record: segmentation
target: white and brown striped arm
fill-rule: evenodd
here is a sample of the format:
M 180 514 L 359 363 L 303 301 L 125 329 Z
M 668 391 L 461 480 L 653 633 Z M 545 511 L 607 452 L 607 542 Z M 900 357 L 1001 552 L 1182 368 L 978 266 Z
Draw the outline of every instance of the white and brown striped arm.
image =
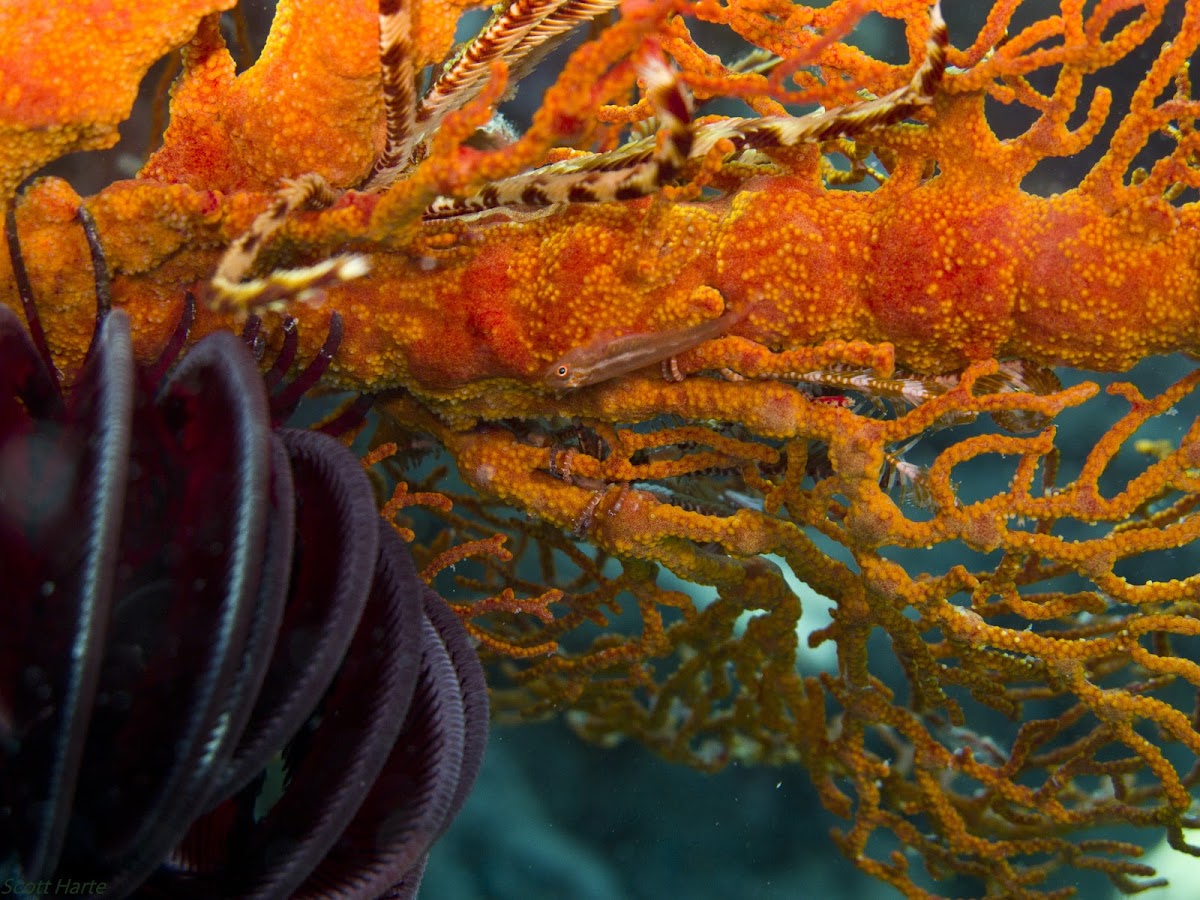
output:
M 931 9 L 931 27 L 924 60 L 909 83 L 883 96 L 800 117 L 729 118 L 695 127 L 690 124 L 690 97 L 664 62 L 649 57 L 641 66 L 646 95 L 655 107 L 660 126 L 659 135 L 639 138 L 611 152 L 568 160 L 496 182 L 465 198 L 439 197 L 424 213 L 427 219 L 447 218 L 504 207 L 533 207 L 575 202 L 600 202 L 631 199 L 652 193 L 676 179 L 687 161 L 704 159 L 723 139 L 731 146 L 727 159 L 749 150 L 767 151 L 859 135 L 900 122 L 932 103 L 945 75 L 948 34 L 937 3 Z

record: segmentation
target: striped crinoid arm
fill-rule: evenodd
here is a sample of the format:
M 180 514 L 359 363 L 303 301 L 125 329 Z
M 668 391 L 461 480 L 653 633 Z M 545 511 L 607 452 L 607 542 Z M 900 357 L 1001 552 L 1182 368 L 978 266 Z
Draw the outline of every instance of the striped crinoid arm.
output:
M 616 8 L 621 0 L 516 0 L 507 7 L 498 12 L 476 38 L 471 41 L 434 83 L 419 104 L 416 113 L 420 134 L 425 135 L 433 131 L 448 112 L 461 108 L 478 96 L 489 77 L 492 64 L 498 61 L 506 65 L 514 81 L 531 67 L 530 56 L 536 52 L 551 49 L 548 43 L 576 27 Z
M 274 270 L 262 278 L 250 278 L 263 247 L 296 210 L 323 210 L 334 203 L 338 194 L 321 175 L 311 173 L 296 179 L 286 179 L 269 207 L 258 215 L 247 231 L 229 245 L 209 282 L 205 292 L 205 302 L 213 310 L 242 316 L 269 310 L 280 310 L 292 299 L 303 301 L 317 297 L 325 288 L 360 277 L 368 271 L 367 259 L 357 254 L 339 254 L 312 265 Z
M 445 116 L 475 100 L 488 82 L 496 62 L 506 65 L 512 85 L 527 73 L 561 37 L 577 26 L 614 9 L 621 0 L 517 0 L 498 12 L 483 29 L 444 70 L 418 102 L 414 92 L 414 79 L 408 37 L 412 21 L 403 0 L 392 0 L 381 5 L 381 53 L 388 127 L 387 143 L 363 189 L 370 191 L 384 190 L 399 177 L 411 161 L 419 146 L 438 128 Z
M 723 164 L 746 151 L 767 151 L 854 137 L 901 122 L 931 104 L 944 79 L 949 38 L 937 3 L 930 10 L 931 26 L 923 62 L 908 83 L 882 96 L 803 116 L 774 116 L 751 118 L 727 118 L 694 126 L 691 120 L 692 96 L 655 46 L 644 54 L 640 67 L 645 96 L 655 111 L 659 127 L 657 134 L 634 139 L 613 151 L 568 159 L 489 184 L 470 197 L 438 197 L 425 212 L 426 219 L 441 219 L 506 207 L 542 207 L 560 204 L 635 199 L 655 192 L 677 180 L 688 162 L 700 162 L 716 156 Z
M 449 64 L 419 103 L 416 115 L 422 129 L 427 133 L 434 128 L 446 114 L 467 104 L 479 94 L 489 78 L 493 62 L 511 63 L 513 54 L 532 30 L 549 16 L 565 5 L 565 0 L 515 0 L 510 5 L 495 14 L 482 31 L 466 45 L 460 55 Z
M 632 142 L 613 152 L 566 160 L 490 184 L 473 196 L 465 198 L 439 197 L 425 212 L 426 219 L 444 218 L 509 206 L 546 207 L 564 203 L 632 199 L 650 194 L 676 178 L 691 155 L 694 137 L 690 98 L 657 47 L 652 46 L 645 54 L 639 67 L 646 96 L 656 111 L 661 139 L 653 137 Z
M 591 22 L 617 8 L 622 0 L 572 0 L 563 4 L 531 29 L 512 52 L 509 67 L 510 80 L 514 83 L 519 81 L 558 44 L 558 40 L 580 24 Z
M 926 57 L 908 84 L 880 97 L 800 117 L 778 116 L 751 118 L 729 118 L 698 129 L 692 155 L 702 159 L 720 140 L 729 140 L 736 153 L 748 149 L 771 150 L 859 135 L 898 123 L 931 104 L 945 76 L 948 33 L 937 4 L 931 10 L 931 31 L 926 47 Z
M 409 6 L 410 0 L 381 0 L 379 7 L 381 80 L 383 89 L 386 124 L 386 143 L 364 185 L 366 190 L 382 190 L 391 184 L 400 173 L 411 148 L 416 124 L 416 81 L 411 38 L 412 18 Z
M 295 179 L 286 179 L 267 209 L 257 216 L 247 231 L 228 246 L 217 268 L 215 278 L 227 283 L 242 282 L 251 272 L 259 251 L 269 238 L 279 230 L 292 212 L 299 209 L 325 209 L 335 202 L 338 194 L 321 175 L 310 173 Z

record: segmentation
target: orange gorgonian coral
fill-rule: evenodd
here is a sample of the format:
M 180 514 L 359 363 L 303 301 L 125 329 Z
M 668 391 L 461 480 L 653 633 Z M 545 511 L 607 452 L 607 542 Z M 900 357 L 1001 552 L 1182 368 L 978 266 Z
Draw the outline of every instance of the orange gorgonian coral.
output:
M 458 576 L 459 612 L 492 661 L 493 704 L 501 716 L 567 712 L 579 732 L 595 741 L 636 738 L 670 759 L 709 770 L 732 760 L 805 765 L 827 806 L 850 822 L 834 839 L 857 865 L 912 897 L 929 896 L 904 854 L 873 856 L 872 835 L 889 831 L 933 873 L 972 876 L 989 897 L 1065 896 L 1045 880 L 1056 867 L 1101 870 L 1126 891 L 1153 872 L 1103 829 L 1120 824 L 1160 830 L 1185 853 L 1198 766 L 1200 425 L 1193 421 L 1200 346 L 1200 135 L 1187 65 L 1200 44 L 1200 0 L 1063 0 L 1058 7 L 1019 0 L 942 11 L 925 0 L 839 0 L 819 9 L 783 0 L 514 0 L 457 50 L 453 33 L 468 0 L 283 0 L 259 61 L 237 75 L 212 4 L 96 2 L 85 17 L 29 18 L 16 3 L 0 4 L 0 165 L 28 275 L 0 260 L 0 302 L 20 308 L 24 281 L 40 299 L 46 342 L 68 379 L 79 370 L 94 325 L 92 271 L 79 211 L 94 220 L 117 304 L 131 316 L 135 352 L 149 361 L 165 347 L 190 292 L 203 300 L 195 334 L 295 316 L 301 360 L 316 354 L 335 310 L 346 330 L 324 385 L 371 395 L 380 414 L 376 454 L 402 481 L 384 514 L 420 505 L 446 526 L 418 560 L 430 580 L 466 556 L 483 562 L 482 577 Z M 168 47 L 183 46 L 164 143 L 137 175 L 81 200 L 62 180 L 20 181 L 57 155 L 110 141 L 145 67 Z M 805 677 L 797 668 L 800 603 L 783 570 L 834 601 L 833 622 L 809 640 L 837 646 L 836 671 Z M 496 111 L 548 49 L 576 41 L 529 121 L 506 122 Z M 1152 392 L 1122 381 L 1101 389 L 1072 370 L 1120 372 L 1165 353 L 1190 354 L 1180 380 Z M 881 59 L 855 42 L 869 12 L 905 37 Z M 1075 178 L 1052 197 L 1027 190 L 1044 162 L 1073 159 Z M 416 464 L 424 452 L 443 452 L 461 480 Z M 708 603 L 671 588 L 667 573 L 709 590 Z M 76 51 L 102 31 L 104 55 Z

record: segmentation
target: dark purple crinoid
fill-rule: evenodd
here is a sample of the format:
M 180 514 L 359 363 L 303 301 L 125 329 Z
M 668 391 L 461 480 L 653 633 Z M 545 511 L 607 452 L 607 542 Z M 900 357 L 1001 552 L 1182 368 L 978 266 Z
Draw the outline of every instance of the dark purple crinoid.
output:
M 336 440 L 316 432 L 273 428 L 272 418 L 299 395 L 293 381 L 271 399 L 246 342 L 218 333 L 197 343 L 167 375 L 134 365 L 128 319 L 118 311 L 103 316 L 82 376 L 65 394 L 45 363 L 39 333 L 0 306 L 0 874 L 27 882 L 64 878 L 107 883 L 107 894 L 172 897 L 415 897 L 428 849 L 460 807 L 477 773 L 486 739 L 487 707 L 482 670 L 463 628 L 442 600 L 418 579 L 406 547 L 377 514 L 373 492 L 358 460 Z

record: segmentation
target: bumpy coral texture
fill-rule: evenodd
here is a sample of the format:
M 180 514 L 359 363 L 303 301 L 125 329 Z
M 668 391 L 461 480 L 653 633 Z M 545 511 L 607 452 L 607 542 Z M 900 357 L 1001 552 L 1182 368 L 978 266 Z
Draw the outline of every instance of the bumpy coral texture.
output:
M 346 332 L 326 385 L 377 395 L 378 438 L 402 482 L 385 511 L 414 528 L 418 506 L 446 525 L 422 561 L 430 580 L 468 556 L 484 567 L 458 577 L 462 616 L 493 661 L 494 707 L 504 716 L 568 713 L 580 733 L 597 741 L 637 738 L 668 758 L 709 770 L 734 760 L 805 765 L 827 806 L 850 822 L 835 840 L 855 863 L 910 896 L 929 896 L 913 857 L 938 877 L 960 872 L 993 897 L 1062 896 L 1047 879 L 1057 866 L 1103 871 L 1122 889 L 1153 873 L 1133 859 L 1140 847 L 1087 835 L 1090 828 L 1126 822 L 1165 833 L 1184 852 L 1200 749 L 1196 717 L 1200 434 L 1190 360 L 1173 386 L 1098 385 L 1072 370 L 1123 372 L 1155 354 L 1200 352 L 1198 134 L 1187 64 L 1200 44 L 1200 0 L 1063 0 L 1058 10 L 1013 0 L 950 21 L 949 69 L 920 97 L 922 66 L 938 54 L 936 16 L 919 0 L 841 1 L 820 9 L 778 0 L 628 0 L 568 56 L 530 121 L 500 139 L 485 126 L 527 67 L 517 51 L 480 64 L 488 82 L 413 144 L 388 183 L 373 189 L 372 167 L 406 125 L 395 114 L 416 73 L 447 58 L 463 3 L 445 0 L 383 5 L 385 33 L 395 36 L 381 83 L 378 11 L 365 0 L 282 1 L 260 62 L 236 75 L 213 14 L 174 3 L 158 25 L 114 24 L 99 83 L 74 48 L 100 21 L 56 19 L 52 41 L 5 5 L 0 57 L 59 105 L 4 99 L 0 162 L 7 193 L 46 160 L 107 134 L 148 62 L 169 46 L 184 45 L 165 143 L 137 176 L 82 200 L 61 181 L 35 182 L 17 200 L 16 221 L 51 346 L 66 376 L 78 370 L 92 332 L 92 273 L 76 210 L 92 213 L 140 357 L 158 356 L 190 291 L 207 298 L 222 255 L 279 197 L 280 179 L 321 175 L 325 201 L 287 208 L 246 277 L 307 267 L 349 251 L 363 254 L 369 273 L 283 305 L 300 321 L 301 358 L 315 353 L 335 308 Z M 679 150 L 678 165 L 651 190 L 538 206 L 565 166 L 607 171 Z M 798 671 L 800 602 L 783 569 L 835 602 L 833 622 L 809 641 L 837 646 L 837 670 L 808 678 Z M 588 385 L 556 387 L 554 366 L 649 347 L 658 335 L 673 355 Z M 808 101 L 845 126 L 815 138 L 767 140 L 794 125 L 761 123 Z M 866 11 L 881 14 L 906 35 L 882 62 L 851 40 Z M 1050 197 L 1025 190 L 1034 168 L 1057 157 L 1077 161 L 1075 180 Z M 515 3 L 511 10 L 538 22 L 591 17 L 587 2 Z M 767 52 L 721 62 L 694 35 L 719 29 Z M 906 115 L 862 125 L 852 111 L 890 96 Z M 454 212 L 517 182 L 537 189 L 478 212 Z M 739 99 L 751 123 L 705 114 L 711 98 Z M 200 313 L 196 334 L 241 325 L 236 311 Z M 915 853 L 874 856 L 882 829 Z M 1021 111 L 1021 128 L 995 135 L 999 107 Z M 0 302 L 19 307 L 12 276 L 0 260 Z M 675 589 L 669 573 L 715 594 L 707 604 Z M 417 462 L 431 451 L 459 478 Z M 726 315 L 721 335 L 688 330 Z

